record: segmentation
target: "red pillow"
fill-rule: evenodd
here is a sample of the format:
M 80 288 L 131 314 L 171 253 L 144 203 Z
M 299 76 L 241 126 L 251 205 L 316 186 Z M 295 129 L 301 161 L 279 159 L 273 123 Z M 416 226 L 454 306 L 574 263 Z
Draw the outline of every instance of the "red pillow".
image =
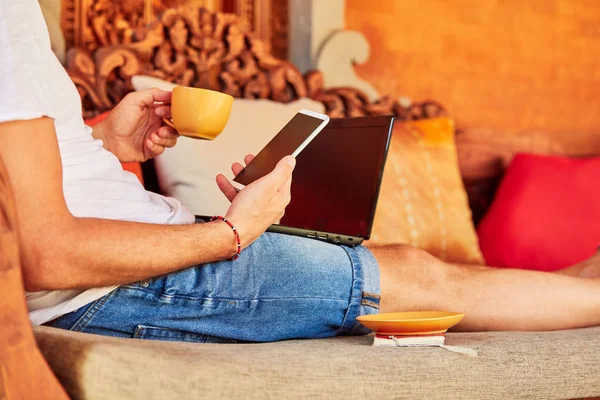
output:
M 593 256 L 600 242 L 600 158 L 578 159 L 570 159 L 561 157 L 523 154 L 516 156 L 507 170 L 492 205 L 478 227 L 478 232 L 481 249 L 488 264 L 492 266 L 551 271 L 572 265 Z
M 122 163 L 123 169 L 132 173 L 135 174 L 142 184 L 144 183 L 141 164 L 138 162 L 129 162 L 127 163 Z M 92 118 L 85 121 L 86 125 L 92 127 L 97 124 L 103 121 L 107 116 L 111 112 L 107 111 Z

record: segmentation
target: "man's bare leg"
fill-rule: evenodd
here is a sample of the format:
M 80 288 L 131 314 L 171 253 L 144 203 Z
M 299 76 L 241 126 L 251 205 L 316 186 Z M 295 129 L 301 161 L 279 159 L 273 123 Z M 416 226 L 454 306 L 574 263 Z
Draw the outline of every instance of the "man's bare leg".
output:
M 467 331 L 506 330 L 553 330 L 600 325 L 600 278 L 587 279 L 556 274 L 521 270 L 463 266 L 447 264 L 423 251 L 407 246 L 370 247 L 379 264 L 381 276 L 381 312 L 424 310 L 443 310 L 463 312 L 467 315 L 456 329 Z

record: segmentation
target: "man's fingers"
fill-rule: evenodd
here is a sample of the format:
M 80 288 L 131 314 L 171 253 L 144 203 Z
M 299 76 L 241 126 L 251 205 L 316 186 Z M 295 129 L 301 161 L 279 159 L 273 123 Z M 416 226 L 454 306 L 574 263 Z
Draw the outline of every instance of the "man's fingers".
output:
M 156 115 L 162 118 L 172 119 L 171 109 L 171 106 L 169 105 L 159 105 L 155 107 L 154 111 Z
M 164 91 L 160 89 L 156 88 L 148 89 L 136 92 L 131 92 L 125 97 L 129 103 L 130 101 L 137 105 L 143 105 L 150 106 L 154 104 L 155 102 L 168 103 L 170 102 L 172 97 L 172 93 L 168 91 Z
M 247 166 L 255 157 L 254 155 L 250 154 L 249 154 L 245 156 L 244 161 Z
M 179 138 L 179 135 L 176 130 L 168 126 L 161 126 L 157 131 L 158 134 L 161 138 L 166 139 L 175 139 Z
M 216 177 L 216 181 L 218 186 L 221 191 L 227 198 L 231 203 L 235 198 L 238 192 L 237 191 L 231 184 L 227 178 L 224 175 L 220 174 Z
M 146 140 L 146 145 L 152 153 L 152 157 L 154 157 L 160 155 L 165 151 L 165 147 L 161 146 L 163 145 L 155 144 L 150 138 Z
M 231 168 L 234 175 L 235 176 L 237 176 L 245 167 L 241 164 L 237 162 L 233 164 Z M 245 156 L 244 161 L 246 165 L 250 163 L 254 158 L 255 156 L 251 154 Z
M 142 91 L 139 93 L 143 93 L 148 92 L 152 99 L 152 101 L 148 104 L 151 104 L 155 102 L 159 102 L 166 103 L 171 101 L 172 96 L 172 92 L 168 91 L 165 91 L 157 88 L 151 88 L 146 91 Z
M 287 156 L 280 160 L 273 171 L 264 177 L 259 180 L 263 182 L 268 185 L 272 186 L 277 192 L 281 188 L 292 175 L 296 162 L 295 158 L 291 156 Z
M 286 180 L 280 188 L 278 192 L 284 196 L 287 203 L 288 203 L 291 198 L 291 192 L 292 176 L 289 177 L 287 181 Z
M 234 175 L 235 176 L 237 176 L 244 168 L 241 164 L 236 162 L 236 163 L 233 164 L 231 168 Z
M 161 146 L 169 148 L 175 146 L 177 142 L 177 138 L 173 137 L 163 138 L 158 135 L 158 133 L 153 133 L 150 137 L 151 141 L 155 144 Z

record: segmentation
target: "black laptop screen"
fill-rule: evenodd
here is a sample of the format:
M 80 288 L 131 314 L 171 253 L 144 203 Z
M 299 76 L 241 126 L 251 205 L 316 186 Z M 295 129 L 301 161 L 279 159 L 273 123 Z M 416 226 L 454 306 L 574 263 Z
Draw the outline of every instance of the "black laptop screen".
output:
M 313 230 L 369 238 L 388 146 L 391 133 L 392 116 L 332 119 L 324 129 L 298 156 L 292 182 L 292 200 L 280 225 Z

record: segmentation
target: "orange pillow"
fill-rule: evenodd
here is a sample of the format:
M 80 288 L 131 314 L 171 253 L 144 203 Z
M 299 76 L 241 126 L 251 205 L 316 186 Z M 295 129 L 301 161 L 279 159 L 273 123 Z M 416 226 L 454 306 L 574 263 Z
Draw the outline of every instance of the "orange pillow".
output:
M 132 173 L 135 174 L 141 183 L 144 184 L 141 163 L 137 162 L 128 162 L 126 163 L 122 163 L 123 169 Z M 92 118 L 85 121 L 86 125 L 92 127 L 97 124 L 103 121 L 107 116 L 111 112 L 107 111 Z
M 366 245 L 400 243 L 408 244 L 422 249 L 443 260 L 450 262 L 474 264 L 483 264 L 484 260 L 479 248 L 478 241 L 461 175 L 459 170 L 454 135 L 454 122 L 447 118 L 433 119 L 395 123 L 373 227 L 372 238 Z

